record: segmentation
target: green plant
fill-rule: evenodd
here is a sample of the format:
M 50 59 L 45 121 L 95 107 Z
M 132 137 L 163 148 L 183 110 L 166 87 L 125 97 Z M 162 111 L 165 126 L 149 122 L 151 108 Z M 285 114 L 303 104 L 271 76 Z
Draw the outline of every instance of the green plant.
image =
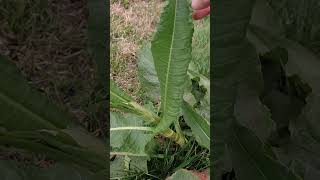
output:
M 158 154 L 155 150 L 161 143 L 161 137 L 170 140 L 183 147 L 187 144 L 190 129 L 198 144 L 209 150 L 210 143 L 209 118 L 209 98 L 210 84 L 208 79 L 199 73 L 189 65 L 192 58 L 192 46 L 193 24 L 191 19 L 190 6 L 188 0 L 169 0 L 162 13 L 158 27 L 151 43 L 146 45 L 141 51 L 139 57 L 139 76 L 145 95 L 149 101 L 142 105 L 139 104 L 117 87 L 115 83 L 111 80 L 110 87 L 110 107 L 122 112 L 111 112 L 110 120 L 111 126 L 110 132 L 111 142 L 111 156 L 125 159 L 138 157 L 142 158 L 139 162 L 146 165 L 150 158 L 162 158 L 162 154 Z M 113 178 L 123 176 L 122 172 L 113 174 Z M 111 161 L 111 171 L 115 171 L 116 165 L 112 167 L 112 164 L 118 163 Z M 137 162 L 131 161 L 127 166 L 136 164 Z M 147 167 L 143 170 L 148 173 Z
M 16 151 L 23 161 L 14 161 L 12 157 L 6 158 L 1 158 L 0 165 L 0 176 L 6 179 L 81 179 L 105 179 L 107 170 L 105 166 L 107 161 L 106 155 L 107 153 L 106 144 L 103 140 L 92 135 L 64 108 L 62 108 L 51 102 L 45 95 L 34 89 L 26 79 L 21 74 L 11 60 L 4 56 L 0 55 L 0 128 L 0 147 L 1 157 Z M 29 2 L 21 0 L 13 2 L 3 1 L 2 7 L 9 7 L 14 4 L 19 8 L 20 15 L 5 16 L 13 19 L 6 19 L 6 21 L 12 23 L 10 27 L 13 31 L 20 30 L 23 32 L 28 31 L 17 27 L 22 22 L 31 25 L 37 24 L 42 19 L 35 15 L 36 20 L 33 23 L 23 22 L 23 14 L 33 17 L 32 13 L 41 12 L 42 17 L 46 12 L 45 6 L 47 1 L 43 0 L 31 1 Z M 91 33 L 89 46 L 93 49 L 93 55 L 98 65 L 103 64 L 105 49 L 101 50 L 103 42 L 97 40 L 104 36 L 104 32 L 96 29 L 103 29 L 100 24 L 105 24 L 105 22 L 92 21 L 92 16 L 98 16 L 101 11 L 95 11 L 96 8 L 103 8 L 94 3 L 94 1 L 90 1 L 89 35 Z M 98 70 L 97 95 L 107 85 L 99 84 L 102 80 L 102 76 L 106 77 L 102 71 Z M 42 157 L 43 163 L 49 166 L 44 168 L 42 164 L 33 163 L 38 156 Z M 5 8 L 1 10 L 0 16 L 7 12 L 11 13 L 16 11 L 11 11 Z M 106 102 L 104 98 L 106 93 L 103 93 L 102 97 L 96 97 L 97 101 L 102 101 Z M 14 33 L 25 35 L 18 31 Z
M 213 145 L 215 149 L 210 156 L 214 159 L 213 170 L 216 179 L 235 179 L 239 180 L 258 179 L 288 179 L 292 180 L 299 179 L 317 179 L 319 175 L 319 144 L 318 137 L 319 127 L 315 119 L 319 118 L 318 104 L 319 100 L 319 71 L 314 70 L 320 66 L 318 57 L 309 50 L 295 42 L 285 38 L 295 36 L 283 28 L 282 21 L 266 1 L 262 0 L 231 1 L 217 0 L 213 4 L 212 10 L 213 14 L 213 25 L 211 42 L 213 51 L 211 58 L 213 75 L 213 93 L 211 94 L 213 107 Z M 300 36 L 292 39 L 300 39 Z
M 51 103 L 42 95 L 38 92 L 32 89 L 10 61 L 1 56 L 0 61 L 1 76 L 0 80 L 1 86 L 0 85 L 1 120 L 0 145 L 12 147 L 25 150 L 32 153 L 44 154 L 49 158 L 56 160 L 69 162 L 85 168 L 92 172 L 97 172 L 103 170 L 106 159 L 104 158 L 105 150 L 104 143 L 90 135 L 76 122 L 70 114 Z M 0 172 L 5 174 L 7 172 Z

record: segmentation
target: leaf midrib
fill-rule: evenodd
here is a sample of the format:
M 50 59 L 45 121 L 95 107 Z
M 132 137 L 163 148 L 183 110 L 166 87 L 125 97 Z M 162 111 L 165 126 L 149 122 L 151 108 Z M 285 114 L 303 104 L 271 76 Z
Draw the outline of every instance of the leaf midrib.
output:
M 125 126 L 127 127 L 122 127 L 110 128 L 110 131 L 125 131 L 129 130 L 142 131 L 153 132 L 155 131 L 151 128 L 149 127 L 145 127 L 141 126 L 143 127 L 133 126 Z
M 236 135 L 234 131 L 233 133 L 232 133 L 238 143 L 243 150 L 248 154 L 251 159 L 251 160 L 255 166 L 256 168 L 264 178 L 264 179 L 268 180 L 268 179 L 264 174 L 263 172 L 257 164 L 256 162 L 255 164 L 255 158 L 252 157 L 252 156 L 242 144 Z
M 57 129 L 57 127 L 55 125 L 43 118 L 39 115 L 33 112 L 27 108 L 23 104 L 19 103 L 18 103 L 13 99 L 5 94 L 0 92 L 0 99 L 2 99 L 9 104 L 10 104 L 14 107 L 21 110 L 21 111 L 27 113 L 25 114 L 29 114 L 29 115 L 34 118 L 31 118 L 37 121 L 41 122 L 41 124 L 43 124 L 47 126 L 46 128 Z
M 197 123 L 199 126 L 200 127 L 202 128 L 198 128 L 203 132 L 203 135 L 204 133 L 206 137 L 209 141 L 210 143 L 210 138 L 207 134 L 203 129 L 200 123 Z
M 128 100 L 127 100 L 116 93 L 111 90 L 110 93 L 111 91 L 111 95 L 113 95 L 119 99 L 125 102 L 128 102 Z

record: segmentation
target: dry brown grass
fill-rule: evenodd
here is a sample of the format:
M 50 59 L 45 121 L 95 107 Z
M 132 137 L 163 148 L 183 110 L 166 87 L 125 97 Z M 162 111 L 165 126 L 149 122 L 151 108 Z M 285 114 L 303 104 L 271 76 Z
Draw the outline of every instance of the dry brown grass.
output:
M 87 20 L 88 12 L 86 0 L 48 0 L 48 8 L 46 13 L 37 12 L 37 10 L 27 7 L 16 32 L 12 31 L 9 26 L 10 16 L 0 20 L 0 53 L 7 55 L 16 65 L 33 86 L 41 91 L 53 101 L 58 104 L 65 106 L 76 116 L 79 121 L 89 125 L 93 121 L 105 120 L 106 117 L 100 117 L 95 114 L 97 110 L 89 109 L 88 105 L 93 101 L 90 97 L 94 92 L 95 73 L 93 60 L 89 56 L 87 49 Z M 98 127 L 87 127 L 93 131 Z M 25 24 L 22 22 L 30 22 Z M 29 6 L 32 6 L 32 1 Z
M 160 16 L 161 10 L 163 4 L 161 0 L 150 1 L 138 0 L 130 1 L 127 10 L 121 2 L 117 1 L 111 4 L 111 32 L 110 36 L 111 46 L 111 67 L 110 76 L 124 91 L 137 98 L 137 94 L 139 91 L 139 83 L 137 69 L 137 53 L 143 42 L 150 40 Z

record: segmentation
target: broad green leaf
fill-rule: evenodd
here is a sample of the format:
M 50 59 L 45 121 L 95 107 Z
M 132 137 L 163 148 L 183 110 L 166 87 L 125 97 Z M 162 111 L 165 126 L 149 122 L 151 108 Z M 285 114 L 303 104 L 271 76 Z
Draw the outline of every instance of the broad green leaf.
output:
M 110 174 L 110 179 L 119 179 L 127 177 L 130 175 L 132 176 L 134 174 L 130 174 L 130 172 L 136 172 L 137 174 L 142 173 L 146 173 L 148 172 L 147 161 L 148 160 L 146 157 L 142 157 L 126 156 L 128 160 L 123 156 L 117 156 L 112 160 L 110 162 L 110 170 L 111 176 Z M 129 165 L 129 169 L 127 169 L 125 168 L 125 164 L 127 164 Z
M 211 80 L 214 91 L 211 95 L 213 106 L 213 143 L 215 148 L 212 155 L 215 161 L 213 170 L 216 178 L 221 178 L 223 166 L 229 161 L 219 157 L 231 157 L 232 166 L 235 170 L 236 175 L 238 180 L 257 179 L 299 179 L 290 171 L 277 160 L 272 157 L 269 153 L 273 154 L 271 150 L 266 153 L 265 145 L 248 129 L 239 125 L 242 120 L 235 116 L 234 110 L 238 93 L 241 89 L 243 85 L 251 91 L 249 95 L 253 97 L 252 102 L 259 105 L 258 97 L 263 87 L 261 69 L 256 51 L 250 42 L 246 38 L 247 29 L 251 16 L 254 0 L 247 0 L 239 2 L 235 0 L 228 1 L 216 0 L 213 6 L 212 13 L 213 26 L 211 34 L 211 42 L 213 45 L 213 53 L 211 61 L 212 65 L 213 77 Z M 257 124 L 264 123 L 271 120 L 268 118 L 262 118 L 260 119 L 252 118 Z M 215 164 L 221 164 L 222 166 L 218 166 Z
M 268 0 L 269 3 L 279 17 L 284 27 L 286 33 L 286 37 L 298 42 L 307 47 L 309 47 L 319 55 L 319 39 L 320 27 L 319 25 L 320 21 L 319 17 L 320 13 L 318 9 L 319 5 L 317 0 L 307 0 L 303 1 L 295 0 L 286 0 L 282 1 L 272 0 Z
M 1 113 L 0 125 L 8 130 L 25 130 L 48 129 L 66 128 L 70 122 L 71 116 L 67 113 L 61 110 L 55 105 L 51 103 L 42 95 L 31 88 L 28 83 L 20 74 L 15 67 L 9 60 L 2 56 L 0 56 L 0 115 Z
M 307 104 L 302 113 L 296 120 L 290 122 L 290 126 L 291 140 L 287 146 L 282 146 L 278 149 L 281 154 L 279 155 L 285 163 L 291 165 L 295 162 L 300 162 L 300 170 L 299 174 L 303 175 L 305 180 L 314 180 L 318 178 L 320 173 L 320 155 L 319 151 L 320 149 L 320 145 L 319 140 L 316 134 L 312 134 L 315 132 L 318 133 L 319 127 L 319 123 L 314 119 L 318 119 L 319 110 L 318 109 L 320 100 L 320 96 L 316 97 L 310 96 L 307 101 Z M 309 125 L 310 121 L 317 122 L 314 124 L 310 124 Z
M 230 147 L 232 148 L 231 153 L 234 169 L 235 167 L 237 179 L 243 180 L 248 179 L 275 180 L 273 179 L 284 180 L 302 180 L 302 178 L 296 175 L 279 161 L 275 159 L 270 155 L 266 151 L 263 144 L 251 131 L 246 128 L 239 126 L 235 126 L 233 130 L 233 137 L 230 143 Z
M 252 16 L 250 22 L 250 24 L 254 24 L 264 28 L 273 34 L 279 36 L 286 36 L 284 26 L 281 21 L 278 14 L 274 11 L 273 7 L 268 3 L 273 0 L 256 0 L 255 3 L 255 5 L 252 12 Z
M 139 56 L 139 78 L 142 85 L 142 89 L 143 89 L 146 96 L 153 101 L 158 102 L 160 95 L 160 84 L 158 80 L 150 47 L 150 43 L 141 49 Z M 210 98 L 209 94 L 210 90 L 210 83 L 209 79 L 202 75 L 198 73 L 190 65 L 188 71 L 189 78 L 200 78 L 199 85 L 205 87 L 206 91 L 205 98 L 201 102 L 200 106 L 195 110 L 202 115 L 207 119 L 210 119 Z M 191 89 L 187 87 L 184 94 L 184 100 L 191 104 L 196 103 L 194 98 L 192 94 L 190 93 Z
M 105 168 L 105 164 L 106 158 L 102 155 L 100 155 L 95 152 L 79 146 L 77 145 L 71 144 L 58 137 L 54 134 L 50 132 L 44 131 L 17 131 L 13 132 L 4 132 L 0 134 L 0 145 L 8 145 L 15 148 L 24 150 L 40 154 L 46 154 L 46 156 L 52 159 L 57 160 L 72 162 L 90 170 L 96 172 Z
M 302 168 L 306 171 L 303 175 L 304 179 L 314 178 L 314 174 L 318 174 L 319 172 L 319 140 L 317 140 L 317 135 L 313 133 L 318 133 L 319 127 L 318 123 L 313 124 L 317 118 L 319 113 L 318 109 L 319 95 L 320 74 L 318 72 L 317 67 L 319 67 L 319 59 L 309 50 L 297 43 L 282 37 L 276 36 L 271 32 L 267 31 L 259 26 L 254 25 L 250 27 L 251 38 L 260 52 L 264 52 L 279 46 L 288 50 L 288 62 L 285 68 L 287 75 L 296 75 L 308 84 L 312 88 L 312 92 L 307 99 L 307 104 L 303 112 L 298 114 L 299 116 L 295 118 L 290 118 L 290 126 L 291 140 L 289 144 L 283 145 L 278 148 L 277 154 L 284 163 L 289 165 L 291 163 L 295 161 L 302 162 Z M 280 113 L 283 109 L 282 105 L 280 110 L 278 106 L 278 110 Z M 286 113 L 283 113 L 283 117 L 286 117 Z
M 140 50 L 139 55 L 138 61 L 139 75 L 139 79 L 141 84 L 141 88 L 142 88 L 146 96 L 153 101 L 156 102 L 160 101 L 160 85 L 155 68 L 152 54 L 151 49 L 151 44 L 149 43 L 146 45 Z
M 254 2 L 254 0 L 245 0 L 240 2 L 235 0 L 228 1 L 220 0 L 216 0 L 212 6 L 212 19 L 213 24 L 211 30 L 211 41 L 212 47 L 211 64 L 211 70 L 213 75 L 211 81 L 212 90 L 211 99 L 213 119 L 212 137 L 213 145 L 215 149 L 211 151 L 214 159 L 213 168 L 215 179 L 220 179 L 225 170 L 230 170 L 229 152 L 234 150 L 226 143 L 234 139 L 232 126 L 236 123 L 235 113 L 234 111 L 239 85 L 242 82 L 246 83 L 254 92 L 260 91 L 261 86 L 259 82 L 261 74 L 259 74 L 259 66 L 257 61 L 258 57 L 253 46 L 246 40 L 246 29 L 249 22 Z
M 177 119 L 180 112 L 180 108 L 182 103 L 185 84 L 187 76 L 187 70 L 191 59 L 193 26 L 191 19 L 189 2 L 185 0 L 169 0 L 161 16 L 160 22 L 157 28 L 157 31 L 152 41 L 151 48 L 156 70 L 160 84 L 161 94 L 161 101 L 162 119 L 157 127 L 157 133 L 166 129 Z
M 261 42 L 255 42 L 256 46 L 265 46 L 265 49 L 269 50 L 277 47 L 281 47 L 287 49 L 289 58 L 288 64 L 287 64 L 285 69 L 288 75 L 292 75 L 297 74 L 310 85 L 314 93 L 320 93 L 320 75 L 318 72 L 318 68 L 320 64 L 319 58 L 313 53 L 309 50 L 298 43 L 284 38 L 275 36 L 258 26 L 252 25 L 250 28 L 250 32 Z M 302 58 L 305 61 L 301 61 Z
M 111 100 L 110 102 L 111 108 L 115 108 L 126 111 L 127 112 L 133 113 L 137 115 L 143 116 L 146 121 L 149 122 L 153 123 L 158 122 L 160 118 L 151 111 L 140 105 L 136 102 L 128 95 L 124 92 L 112 81 L 110 81 L 110 86 L 111 84 L 110 91 Z
M 204 76 L 194 71 L 189 67 L 188 71 L 188 75 L 190 79 L 191 82 L 190 85 L 188 85 L 184 94 L 184 100 L 195 107 L 195 111 L 206 119 L 210 119 L 210 80 Z M 204 97 L 198 102 L 195 97 L 192 93 L 192 90 L 195 90 L 197 91 L 195 92 L 199 94 L 202 88 L 205 92 L 206 90 Z M 196 83 L 196 86 L 198 86 L 199 86 L 199 90 L 197 90 L 197 87 L 195 88 L 193 84 L 192 86 L 192 79 L 196 79 L 200 80 Z
M 105 146 L 103 142 L 85 132 L 85 131 L 74 119 L 70 114 L 62 110 L 52 103 L 48 101 L 46 97 L 33 89 L 30 86 L 17 70 L 15 66 L 8 60 L 2 56 L 0 56 L 0 82 L 3 86 L 0 86 L 0 111 L 1 117 L 0 122 L 0 126 L 9 131 L 41 130 L 58 134 L 56 138 L 60 141 L 71 144 L 80 144 L 91 149 L 105 153 Z M 85 139 L 90 139 L 91 143 L 84 144 Z M 81 135 L 81 138 L 75 138 Z
M 44 180 L 42 179 L 50 180 L 54 180 L 58 179 L 65 180 L 101 180 L 107 177 L 99 177 L 99 178 L 92 173 L 84 169 L 71 164 L 61 163 L 57 163 L 47 168 L 41 168 L 30 165 L 26 166 L 26 164 L 20 163 L 15 162 L 10 160 L 0 160 L 0 177 L 4 180 L 25 180 L 23 179 L 30 180 L 28 179 L 37 180 Z
M 249 86 L 244 83 L 241 83 L 238 89 L 238 93 L 235 105 L 235 116 L 236 116 L 239 123 L 244 126 L 254 131 L 257 136 L 263 140 L 266 140 L 269 136 L 272 131 L 275 127 L 274 123 L 271 119 L 271 115 L 268 109 L 260 102 L 259 95 L 256 91 L 252 90 Z
M 288 63 L 285 68 L 288 75 L 298 75 L 302 79 L 312 88 L 312 92 L 309 99 L 309 102 L 314 101 L 316 102 L 316 98 L 320 95 L 320 74 L 317 67 L 320 67 L 320 62 L 318 57 L 313 53 L 304 47 L 290 40 L 279 37 L 274 36 L 261 28 L 253 25 L 251 29 L 253 33 L 257 38 L 267 46 L 265 47 L 272 48 L 275 46 L 279 46 L 283 47 L 287 49 L 289 58 Z M 310 114 L 306 122 L 313 121 L 312 118 L 316 117 L 316 114 L 318 111 L 317 105 L 308 108 L 311 110 L 308 112 L 314 114 L 312 115 Z M 310 126 L 310 131 L 317 132 L 318 127 L 314 124 Z
M 194 111 L 192 107 L 186 102 L 184 102 L 182 106 L 182 110 L 184 119 L 188 125 L 191 129 L 197 141 L 200 145 L 206 147 L 204 148 L 210 149 L 210 123 L 205 119 Z
M 125 93 L 116 85 L 114 81 L 110 80 L 110 100 L 111 106 L 117 107 L 118 103 L 119 104 L 127 103 L 133 100 L 130 96 Z
M 210 55 L 209 50 L 210 44 L 209 39 L 210 41 L 210 23 L 209 18 L 204 21 L 193 22 L 196 23 L 194 28 L 195 30 L 193 37 L 192 47 L 192 63 L 190 63 L 188 71 L 189 75 L 193 72 L 197 74 L 192 76 L 198 76 L 198 74 L 202 76 L 204 75 L 208 76 L 209 72 L 209 60 L 210 62 L 209 55 Z M 140 49 L 138 57 L 139 79 L 142 85 L 141 87 L 148 98 L 156 102 L 160 101 L 160 85 L 154 65 L 154 61 L 152 55 L 151 49 L 151 45 L 152 44 L 148 43 Z M 209 80 L 206 81 L 210 84 Z M 203 77 L 200 81 L 202 82 Z
M 83 128 L 81 126 L 73 125 L 74 126 L 70 126 L 66 129 L 61 130 L 61 131 L 69 136 L 74 141 L 80 146 L 88 149 L 97 153 L 101 155 L 105 155 L 107 153 L 106 144 L 103 140 L 92 135 Z
M 142 117 L 137 116 L 133 114 L 121 115 L 121 114 L 110 112 L 110 121 L 111 125 L 110 134 L 111 154 L 125 155 L 136 156 L 149 156 L 146 152 L 146 147 L 149 142 L 153 139 L 153 128 L 145 126 Z

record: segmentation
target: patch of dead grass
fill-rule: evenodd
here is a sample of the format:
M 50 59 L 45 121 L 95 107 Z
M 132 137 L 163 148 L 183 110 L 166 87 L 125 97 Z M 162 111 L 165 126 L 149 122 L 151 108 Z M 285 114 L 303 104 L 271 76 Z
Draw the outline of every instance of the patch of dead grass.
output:
M 32 85 L 41 91 L 54 102 L 68 108 L 76 117 L 81 123 L 88 124 L 95 121 L 105 121 L 106 117 L 91 115 L 98 110 L 93 110 L 88 107 L 92 100 L 90 96 L 95 93 L 95 76 L 94 63 L 87 51 L 87 22 L 88 12 L 86 0 L 48 0 L 48 7 L 45 13 L 37 12 L 33 9 L 25 9 L 25 15 L 21 17 L 21 22 L 29 22 L 28 26 L 23 26 L 19 27 L 17 32 L 11 32 L 9 25 L 10 17 L 0 20 L 0 53 L 7 55 L 15 63 L 22 73 Z M 95 131 L 97 127 L 87 128 Z M 28 1 L 31 5 L 33 1 Z
M 132 1 L 129 1 L 129 7 L 126 9 L 121 2 L 117 1 L 111 4 L 111 40 L 111 66 L 110 77 L 126 92 L 138 99 L 137 95 L 140 88 L 139 84 L 137 68 L 137 53 L 143 42 L 150 40 L 160 16 L 162 6 L 163 6 L 162 0 L 149 1 L 139 0 Z

